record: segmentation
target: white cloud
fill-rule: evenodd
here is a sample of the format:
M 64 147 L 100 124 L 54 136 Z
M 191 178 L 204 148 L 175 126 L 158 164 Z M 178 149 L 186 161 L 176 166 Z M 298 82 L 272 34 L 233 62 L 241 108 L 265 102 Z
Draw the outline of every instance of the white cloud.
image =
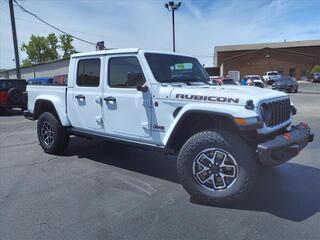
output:
M 319 20 L 318 14 L 310 14 L 315 7 L 316 2 L 300 1 L 236 1 L 182 1 L 182 5 L 176 14 L 176 39 L 177 51 L 195 55 L 208 66 L 212 65 L 213 57 L 213 49 L 215 45 L 239 44 L 289 40 L 315 39 L 320 37 L 318 25 Z M 75 35 L 94 42 L 104 40 L 108 47 L 138 47 L 151 49 L 171 50 L 172 44 L 171 13 L 164 8 L 165 1 L 150 1 L 146 0 L 134 1 L 99 1 L 95 0 L 89 1 L 48 1 L 26 0 L 23 6 L 49 22 Z M 0 68 L 7 68 L 14 67 L 13 57 L 14 58 L 10 25 L 7 2 L 0 0 L 0 11 L 5 14 L 0 14 Z M 30 34 L 45 35 L 51 32 L 58 33 L 15 7 L 19 44 L 29 41 Z M 78 51 L 85 51 L 92 50 L 91 46 L 75 40 L 74 44 Z M 25 57 L 25 53 L 20 53 L 21 58 Z

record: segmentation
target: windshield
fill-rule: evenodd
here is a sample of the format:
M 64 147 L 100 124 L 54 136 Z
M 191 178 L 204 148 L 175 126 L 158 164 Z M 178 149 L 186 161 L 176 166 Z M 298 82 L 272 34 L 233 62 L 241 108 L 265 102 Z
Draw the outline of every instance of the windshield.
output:
M 268 73 L 268 75 L 278 75 L 278 73 L 274 72 L 270 72 L 272 73 Z
M 146 52 L 145 56 L 149 65 L 154 76 L 157 81 L 162 83 L 167 82 L 209 82 L 210 80 L 209 76 L 198 61 L 197 59 L 190 57 L 174 55 L 167 54 L 147 53 Z
M 254 76 L 255 77 L 251 77 L 251 80 L 260 80 L 260 77 Z

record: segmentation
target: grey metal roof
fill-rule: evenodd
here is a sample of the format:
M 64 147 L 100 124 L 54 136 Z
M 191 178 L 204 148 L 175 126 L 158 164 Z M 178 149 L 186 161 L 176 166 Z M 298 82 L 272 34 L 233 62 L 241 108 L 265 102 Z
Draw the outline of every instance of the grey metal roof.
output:
M 304 40 L 302 41 L 291 41 L 281 42 L 265 43 L 251 44 L 231 45 L 215 46 L 215 52 L 229 51 L 248 50 L 252 50 L 264 48 L 268 47 L 271 48 L 285 48 L 296 47 L 315 46 L 320 46 L 320 40 Z
M 68 61 L 71 59 L 69 58 L 64 58 L 66 59 L 62 59 L 52 60 L 47 62 L 34 64 L 32 65 L 25 66 L 21 66 L 20 69 L 22 69 L 34 67 L 42 65 L 45 65 L 59 62 Z M 13 71 L 17 69 L 16 68 L 12 68 L 10 69 L 6 69 L 0 70 L 0 73 L 5 72 Z

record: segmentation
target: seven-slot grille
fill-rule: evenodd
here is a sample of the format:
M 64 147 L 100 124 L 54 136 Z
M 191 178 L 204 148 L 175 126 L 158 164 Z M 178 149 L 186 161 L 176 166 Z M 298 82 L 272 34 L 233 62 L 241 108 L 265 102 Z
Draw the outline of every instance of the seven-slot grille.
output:
M 284 99 L 261 104 L 261 115 L 262 119 L 268 128 L 269 127 L 273 127 L 283 123 L 289 120 L 290 116 L 290 110 L 291 112 L 290 105 L 290 101 L 287 97 L 287 99 Z

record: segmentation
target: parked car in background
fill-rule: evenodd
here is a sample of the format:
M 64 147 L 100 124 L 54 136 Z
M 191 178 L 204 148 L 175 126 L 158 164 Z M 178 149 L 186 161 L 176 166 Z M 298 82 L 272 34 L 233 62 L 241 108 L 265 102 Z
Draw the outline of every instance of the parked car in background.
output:
M 320 73 L 318 72 L 314 73 L 311 73 L 308 78 L 309 81 L 314 82 L 320 82 Z
M 272 89 L 275 90 L 281 90 L 289 92 L 298 92 L 298 84 L 295 78 L 291 77 L 283 77 L 279 79 L 272 85 Z
M 232 78 L 223 78 L 222 80 L 224 85 L 238 85 L 234 79 Z
M 3 111 L 9 108 L 15 108 L 13 107 L 23 108 L 22 93 L 27 90 L 26 89 L 26 81 L 21 79 L 0 79 L 0 111 Z
M 215 85 L 223 85 L 223 80 L 222 82 L 223 77 L 219 76 L 210 76 L 210 78 L 211 82 Z
M 215 77 L 210 77 L 210 81 L 211 80 L 213 84 L 220 85 L 237 85 L 236 81 L 234 79 L 230 78 L 223 77 L 219 76 L 213 76 Z
M 253 86 L 257 86 L 258 87 L 264 88 L 264 83 L 261 77 L 259 76 L 261 75 L 248 75 L 243 78 L 246 80 L 250 79 L 253 83 Z
M 28 79 L 27 83 L 29 84 L 46 85 L 53 84 L 53 78 L 51 77 L 35 77 L 37 78 L 32 78 Z
M 280 78 L 281 78 L 281 76 L 278 71 L 267 71 L 262 77 L 265 83 L 268 84 L 272 84 Z

